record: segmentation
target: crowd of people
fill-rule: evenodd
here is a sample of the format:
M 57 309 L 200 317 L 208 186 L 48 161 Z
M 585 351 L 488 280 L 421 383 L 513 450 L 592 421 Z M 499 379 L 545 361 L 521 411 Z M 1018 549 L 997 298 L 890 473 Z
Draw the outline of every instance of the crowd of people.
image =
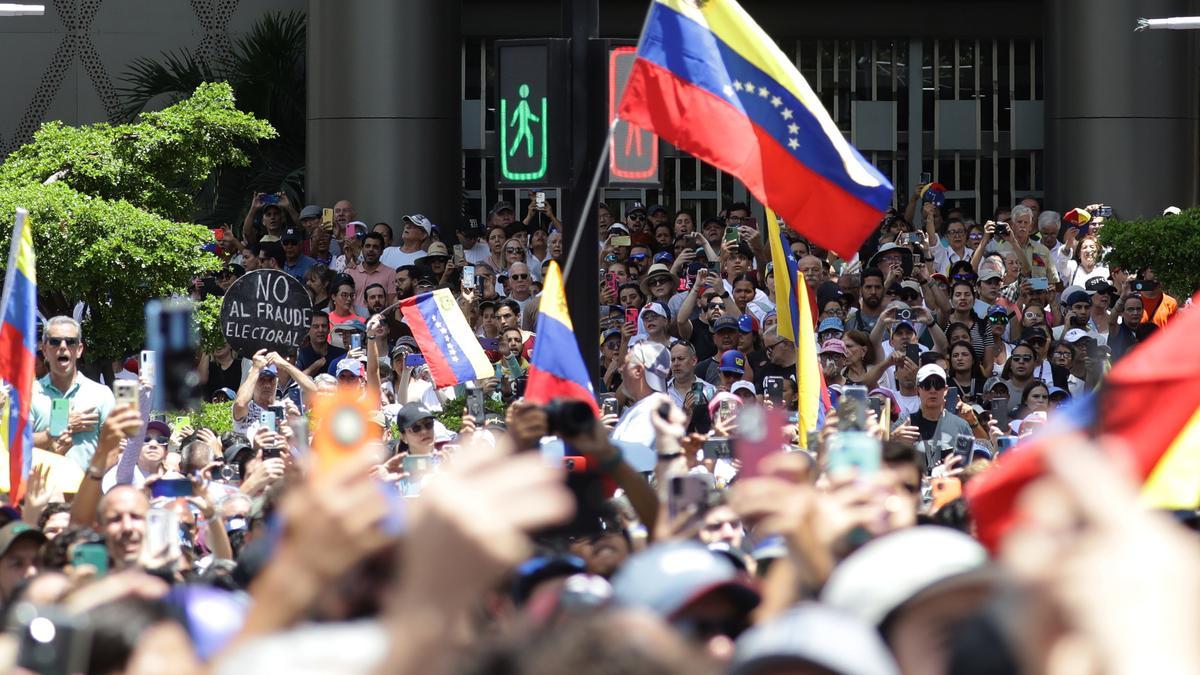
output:
M 1102 385 L 1107 369 L 1187 307 L 1158 287 L 1153 270 L 1110 267 L 1097 237 L 1111 209 L 1095 203 L 1064 216 L 1028 198 L 980 223 L 945 202 L 935 186 L 922 185 L 884 218 L 856 256 L 846 261 L 783 226 L 784 246 L 809 293 L 816 341 L 799 345 L 779 328 L 772 241 L 746 203 L 706 215 L 633 202 L 597 207 L 601 239 L 579 249 L 600 259 L 598 414 L 576 401 L 535 405 L 524 399 L 547 265 L 564 259 L 563 226 L 549 201 L 531 196 L 521 218 L 511 202 L 497 202 L 485 218 L 440 227 L 420 213 L 368 225 L 348 200 L 296 209 L 285 195 L 255 195 L 243 223 L 219 229 L 207 252 L 221 259 L 221 272 L 193 284 L 193 298 L 223 294 L 240 276 L 258 269 L 282 270 L 302 281 L 314 308 L 305 343 L 294 353 L 237 353 L 227 344 L 198 356 L 195 368 L 205 401 L 228 403 L 229 418 L 203 424 L 197 411 L 152 411 L 157 377 L 133 359 L 104 384 L 81 373 L 87 337 L 72 317 L 53 317 L 43 325 L 32 417 L 36 449 L 22 502 L 0 508 L 0 592 L 7 619 L 0 654 L 6 668 L 45 673 L 253 672 L 544 673 L 1200 673 L 1200 546 L 1190 520 L 1144 511 L 1128 478 L 1090 440 L 1065 441 L 1021 506 L 1026 517 L 994 555 L 976 541 L 963 489 L 1078 398 Z M 495 369 L 492 377 L 440 388 L 396 301 L 448 288 Z M 322 420 L 311 415 L 325 396 L 358 402 L 365 440 L 335 462 L 320 457 Z M 818 428 L 801 427 L 797 360 L 815 351 L 829 405 Z

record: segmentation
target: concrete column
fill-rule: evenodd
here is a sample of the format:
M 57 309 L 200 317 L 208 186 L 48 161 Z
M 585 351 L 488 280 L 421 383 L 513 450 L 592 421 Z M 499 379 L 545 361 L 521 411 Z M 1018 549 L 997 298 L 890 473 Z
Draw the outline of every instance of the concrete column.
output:
M 1133 31 L 1137 17 L 1155 18 L 1191 15 L 1188 0 L 1047 0 L 1045 59 L 1047 205 L 1060 211 L 1101 201 L 1113 206 L 1119 218 L 1158 215 L 1166 205 L 1194 206 L 1197 195 L 1197 119 L 1195 37 L 1194 31 Z
M 331 206 L 337 199 L 351 199 L 361 219 L 371 223 L 385 220 L 397 230 L 403 214 L 421 212 L 444 229 L 456 229 L 461 211 L 461 0 L 308 0 L 307 177 L 308 202 Z

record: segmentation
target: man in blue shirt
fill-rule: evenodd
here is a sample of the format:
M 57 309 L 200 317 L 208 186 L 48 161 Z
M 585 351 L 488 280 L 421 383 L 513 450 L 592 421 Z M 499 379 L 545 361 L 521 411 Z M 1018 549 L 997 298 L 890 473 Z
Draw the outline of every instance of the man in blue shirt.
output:
M 83 351 L 82 331 L 78 322 L 68 316 L 55 316 L 46 323 L 41 350 L 49 365 L 49 373 L 38 381 L 40 390 L 35 392 L 31 406 L 31 420 L 35 433 L 35 446 L 65 455 L 85 470 L 88 468 L 99 438 L 99 431 L 115 404 L 112 390 L 78 372 L 77 363 Z M 52 438 L 49 431 L 53 399 L 67 399 L 71 404 L 65 433 Z
M 302 281 L 304 276 L 316 263 L 315 259 L 303 254 L 302 249 L 304 238 L 303 231 L 298 228 L 288 228 L 284 232 L 280 240 L 285 256 L 284 271 Z

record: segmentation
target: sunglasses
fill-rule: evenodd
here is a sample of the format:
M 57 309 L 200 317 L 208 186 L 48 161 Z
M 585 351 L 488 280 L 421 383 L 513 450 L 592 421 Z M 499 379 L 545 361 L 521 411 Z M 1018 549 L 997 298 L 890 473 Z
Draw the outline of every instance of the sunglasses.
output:
M 523 253 L 525 249 L 517 248 L 505 248 L 505 252 L 508 253 Z
M 903 293 L 899 296 L 902 301 L 908 302 L 915 301 L 921 297 L 919 294 Z
M 1013 355 L 1009 358 L 1015 362 L 1024 363 L 1030 362 L 1034 359 L 1033 355 Z
M 513 274 L 509 276 L 509 280 L 524 280 L 530 278 L 530 274 Z
M 922 382 L 918 385 L 920 389 L 928 391 L 942 390 L 947 386 L 946 381 L 938 377 L 931 377 Z
M 661 276 L 650 279 L 648 282 L 649 285 L 670 284 L 672 280 L 668 277 Z
M 76 337 L 68 338 L 45 337 L 46 343 L 53 347 L 58 347 L 65 343 L 68 346 L 76 346 L 80 343 L 80 339 Z
M 706 309 L 711 310 L 721 309 L 721 310 L 725 309 L 723 303 L 712 303 L 707 306 Z
M 434 422 L 431 418 L 427 420 L 418 422 L 408 428 L 409 432 L 417 433 L 432 429 L 434 426 Z
M 161 445 L 166 445 L 169 439 L 164 436 L 145 436 L 144 439 L 144 443 L 148 444 L 153 443 Z

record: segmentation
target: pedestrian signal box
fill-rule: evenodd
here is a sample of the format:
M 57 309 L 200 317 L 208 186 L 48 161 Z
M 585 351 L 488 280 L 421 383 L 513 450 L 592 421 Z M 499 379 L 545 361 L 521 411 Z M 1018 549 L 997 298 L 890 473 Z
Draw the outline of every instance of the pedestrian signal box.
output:
M 495 135 L 500 187 L 566 187 L 570 178 L 571 147 L 570 138 L 570 66 L 569 41 L 565 39 L 541 39 L 537 40 L 502 40 L 496 42 L 497 91 Z
M 609 140 L 608 183 L 614 186 L 624 185 L 642 187 L 659 185 L 659 137 L 653 133 L 619 119 Z M 610 46 L 608 53 L 608 103 L 609 119 L 616 118 L 626 83 L 636 57 L 636 46 Z

